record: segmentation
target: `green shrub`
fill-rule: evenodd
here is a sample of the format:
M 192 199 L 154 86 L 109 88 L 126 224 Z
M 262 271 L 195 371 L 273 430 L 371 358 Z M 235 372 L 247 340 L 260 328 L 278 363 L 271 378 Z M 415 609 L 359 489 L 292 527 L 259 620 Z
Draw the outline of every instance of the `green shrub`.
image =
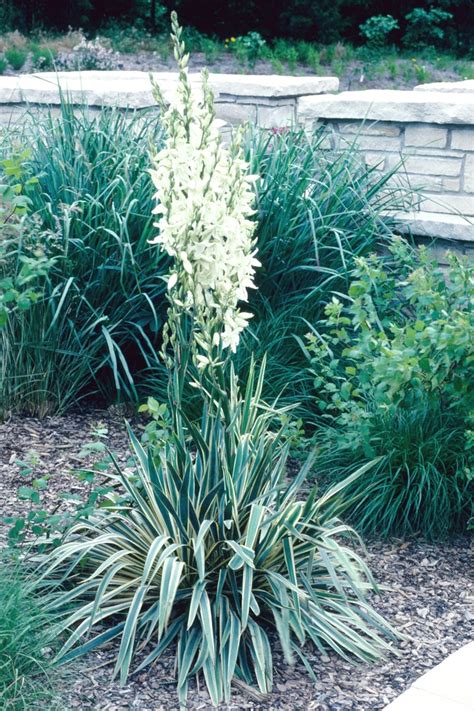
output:
M 251 31 L 245 35 L 239 36 L 228 46 L 233 50 L 240 61 L 243 61 L 248 63 L 250 67 L 254 66 L 256 62 L 261 56 L 266 46 L 266 42 L 259 32 Z
M 56 51 L 46 45 L 32 44 L 31 47 L 31 56 L 33 68 L 38 71 L 46 71 L 51 70 L 54 66 L 56 54 Z
M 23 574 L 18 565 L 0 559 L 0 708 L 10 711 L 28 711 L 33 708 L 54 708 L 54 692 L 50 677 L 50 668 L 54 651 L 52 628 L 53 617 L 44 610 L 44 605 L 52 600 L 51 595 L 41 593 L 34 582 Z
M 0 56 L 0 75 L 4 73 L 8 66 L 8 63 L 5 57 L 4 56 Z
M 352 512 L 356 525 L 366 532 L 390 535 L 421 533 L 434 538 L 464 528 L 468 516 L 474 469 L 469 430 L 474 411 L 474 393 L 471 386 L 474 363 L 474 267 L 452 256 L 448 279 L 424 251 L 414 252 L 398 239 L 392 247 L 393 264 L 390 269 L 377 257 L 358 260 L 347 304 L 335 298 L 326 310 L 327 324 L 311 335 L 307 345 L 321 417 L 329 423 L 330 430 L 323 429 L 319 438 L 322 443 L 321 469 L 341 477 L 354 466 L 378 456 L 380 460 L 369 474 L 350 488 L 349 496 L 355 502 Z
M 405 18 L 407 24 L 405 33 L 403 36 L 403 42 L 406 47 L 416 49 L 421 49 L 432 46 L 440 46 L 444 40 L 446 32 L 445 26 L 454 17 L 451 13 L 441 9 L 432 7 L 426 11 L 424 8 L 417 7 L 407 14 Z
M 387 44 L 389 34 L 399 28 L 398 21 L 390 15 L 377 15 L 369 18 L 366 22 L 359 26 L 360 32 L 370 46 L 377 47 L 381 47 Z
M 23 48 L 19 47 L 10 47 L 4 50 L 4 54 L 5 58 L 14 70 L 18 71 L 22 68 L 26 61 L 28 54 L 27 50 Z

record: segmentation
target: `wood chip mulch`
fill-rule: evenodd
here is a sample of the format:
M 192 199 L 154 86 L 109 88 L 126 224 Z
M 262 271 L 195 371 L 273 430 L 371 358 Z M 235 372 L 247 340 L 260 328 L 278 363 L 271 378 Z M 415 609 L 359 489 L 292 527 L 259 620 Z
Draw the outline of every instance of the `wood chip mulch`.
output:
M 437 545 L 419 540 L 367 543 L 366 559 L 378 583 L 388 588 L 372 600 L 376 609 L 408 637 L 398 645 L 401 655 L 378 663 L 353 666 L 333 654 L 308 653 L 317 679 L 311 682 L 302 664 L 289 668 L 275 648 L 274 691 L 264 698 L 243 686 L 236 686 L 231 705 L 220 708 L 227 711 L 250 709 L 254 711 L 380 711 L 422 674 L 474 638 L 474 548 L 472 538 L 467 534 Z M 112 412 L 93 411 L 89 413 L 47 418 L 41 422 L 32 418 L 13 418 L 0 425 L 0 517 L 21 512 L 26 504 L 15 497 L 18 487 L 28 483 L 20 474 L 16 461 L 25 459 L 33 449 L 39 457 L 34 476 L 52 472 L 46 494 L 48 506 L 57 506 L 58 492 L 66 490 L 79 492 L 82 485 L 70 471 L 85 466 L 78 454 L 99 422 L 108 426 L 108 445 L 124 464 L 128 459 L 129 451 L 122 417 Z M 105 711 L 178 711 L 178 705 L 174 685 L 174 660 L 170 654 L 149 670 L 136 675 L 122 688 L 111 677 L 114 647 L 100 651 L 66 668 L 58 680 L 58 708 Z M 206 691 L 193 685 L 190 690 L 188 708 L 193 711 L 213 708 Z M 4 525 L 0 537 L 4 538 L 7 529 Z

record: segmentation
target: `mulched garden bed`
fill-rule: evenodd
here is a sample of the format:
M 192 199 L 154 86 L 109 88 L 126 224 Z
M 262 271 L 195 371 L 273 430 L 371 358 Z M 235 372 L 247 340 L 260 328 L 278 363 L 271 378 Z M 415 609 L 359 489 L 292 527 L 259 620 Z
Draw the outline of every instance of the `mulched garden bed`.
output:
M 239 709 L 301 711 L 378 711 L 406 689 L 417 677 L 474 638 L 473 547 L 471 538 L 467 535 L 437 545 L 419 540 L 368 543 L 365 557 L 378 583 L 388 588 L 372 600 L 376 609 L 408 637 L 398 646 L 401 655 L 376 664 L 352 665 L 330 653 L 326 656 L 308 653 L 317 678 L 316 682 L 311 681 L 302 665 L 287 667 L 275 646 L 274 693 L 264 698 L 242 686 L 236 686 L 232 705 L 220 708 L 235 711 Z M 108 427 L 108 445 L 117 455 L 120 462 L 125 465 L 129 454 L 122 416 L 113 412 L 92 411 L 88 413 L 47 418 L 41 422 L 32 418 L 13 418 L 0 425 L 0 517 L 21 512 L 26 504 L 15 497 L 18 487 L 27 483 L 15 461 L 25 459 L 33 449 L 38 455 L 39 461 L 34 474 L 51 473 L 46 494 L 48 507 L 56 507 L 60 491 L 79 491 L 82 485 L 70 471 L 84 466 L 84 460 L 78 456 L 83 444 L 91 440 L 94 427 L 100 422 Z M 58 708 L 109 711 L 136 709 L 143 711 L 174 711 L 178 707 L 174 684 L 174 663 L 170 654 L 152 668 L 133 677 L 124 688 L 110 681 L 114 647 L 110 646 L 68 667 L 60 681 Z M 193 686 L 189 696 L 189 708 L 193 710 L 212 708 L 206 692 Z M 7 531 L 3 525 L 2 538 Z

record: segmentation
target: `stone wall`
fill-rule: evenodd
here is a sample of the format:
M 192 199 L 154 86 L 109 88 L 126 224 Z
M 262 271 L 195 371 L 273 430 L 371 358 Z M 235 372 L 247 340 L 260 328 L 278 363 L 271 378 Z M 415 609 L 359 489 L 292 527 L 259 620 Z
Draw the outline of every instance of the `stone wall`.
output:
M 299 122 L 310 130 L 320 127 L 326 135 L 324 146 L 335 149 L 354 143 L 363 152 L 366 162 L 377 170 L 386 171 L 398 166 L 397 181 L 417 191 L 417 203 L 414 210 L 400 216 L 405 229 L 416 235 L 471 243 L 470 247 L 474 247 L 474 93 L 470 91 L 380 91 L 346 92 L 333 96 L 303 97 L 299 107 Z
M 148 109 L 156 106 L 148 73 L 139 71 L 87 71 L 55 73 L 48 72 L 16 77 L 0 77 L 0 125 L 11 125 L 20 119 L 27 104 L 31 107 L 54 106 L 60 104 L 60 89 L 73 102 L 79 104 L 85 103 L 91 107 L 116 106 L 121 108 Z M 254 122 L 264 127 L 288 125 L 297 121 L 299 101 L 302 97 L 337 91 L 340 81 L 334 77 L 302 77 L 210 74 L 209 81 L 215 96 L 217 117 L 232 125 L 246 121 Z M 169 72 L 152 74 L 166 99 L 171 99 L 176 87 L 177 74 Z M 201 79 L 200 74 L 189 74 L 194 86 L 199 87 Z
M 402 228 L 418 237 L 457 241 L 462 252 L 474 248 L 474 81 L 419 86 L 415 91 L 370 90 L 336 93 L 339 83 L 336 77 L 300 77 L 210 74 L 210 83 L 215 95 L 217 116 L 231 126 L 248 120 L 268 129 L 299 124 L 310 130 L 319 126 L 327 134 L 323 146 L 334 149 L 354 143 L 361 149 L 368 164 L 378 171 L 386 171 L 402 163 L 396 179 L 418 191 L 419 199 L 415 209 L 399 215 Z M 46 107 L 57 112 L 62 92 L 73 103 L 86 104 L 93 110 L 106 106 L 150 111 L 156 106 L 148 75 L 143 72 L 91 72 L 45 73 L 15 77 L 0 77 L 0 126 L 11 128 L 22 123 L 27 110 L 31 113 Z M 172 73 L 155 73 L 154 77 L 166 99 L 170 100 L 176 88 L 177 75 Z M 191 80 L 199 90 L 200 75 L 191 75 Z

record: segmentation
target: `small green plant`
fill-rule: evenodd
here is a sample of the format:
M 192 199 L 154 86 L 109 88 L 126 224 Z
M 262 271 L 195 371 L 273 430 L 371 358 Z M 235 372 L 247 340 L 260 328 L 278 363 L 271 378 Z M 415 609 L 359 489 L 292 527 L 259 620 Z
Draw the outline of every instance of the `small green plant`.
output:
M 261 57 L 263 51 L 266 46 L 266 42 L 262 35 L 254 30 L 244 35 L 236 37 L 235 41 L 230 43 L 229 46 L 235 53 L 239 60 L 247 63 L 251 67 L 255 66 L 256 61 Z
M 99 424 L 93 433 L 93 439 L 89 442 L 84 443 L 77 456 L 81 459 L 93 460 L 90 464 L 71 472 L 81 484 L 81 495 L 67 490 L 60 492 L 58 503 L 53 510 L 48 507 L 48 487 L 54 475 L 41 470 L 41 458 L 35 450 L 30 450 L 22 460 L 16 460 L 15 464 L 19 470 L 19 477 L 24 481 L 17 489 L 17 498 L 23 502 L 23 510 L 21 515 L 3 517 L 3 522 L 8 528 L 8 544 L 13 549 L 22 548 L 25 560 L 25 550 L 34 550 L 35 554 L 60 544 L 65 532 L 75 523 L 91 515 L 98 507 L 107 503 L 104 497 L 114 489 L 108 484 L 104 484 L 104 477 L 111 467 L 111 459 L 107 453 L 104 440 L 108 430 Z
M 5 57 L 0 55 L 0 75 L 4 73 L 8 66 L 8 62 Z
M 397 63 L 396 59 L 392 58 L 388 60 L 387 61 L 387 68 L 389 75 L 392 80 L 394 80 L 398 77 L 399 73 L 399 67 Z
M 369 46 L 380 48 L 387 44 L 389 35 L 395 30 L 399 28 L 398 21 L 390 15 L 378 15 L 370 17 L 365 23 L 359 25 L 360 33 L 365 39 Z
M 38 232 L 37 224 L 29 217 L 32 202 L 28 194 L 38 183 L 38 179 L 25 171 L 25 163 L 30 155 L 29 151 L 16 151 L 0 162 L 0 331 L 7 324 L 8 316 L 15 311 L 24 312 L 40 299 L 43 292 L 43 281 L 54 263 L 54 259 L 48 258 Z
M 406 24 L 406 30 L 403 36 L 403 44 L 410 49 L 421 49 L 432 46 L 440 46 L 444 40 L 446 32 L 445 27 L 453 17 L 451 13 L 441 9 L 432 7 L 427 10 L 419 7 L 414 9 L 405 16 Z
M 453 64 L 454 69 L 463 80 L 474 80 L 474 62 L 457 62 Z
M 283 74 L 285 73 L 285 69 L 281 60 L 277 58 L 272 56 L 270 60 L 273 72 L 277 74 Z
M 319 437 L 322 449 L 321 468 L 333 477 L 342 476 L 365 461 L 381 457 L 370 473 L 350 488 L 353 520 L 365 532 L 392 535 L 421 533 L 436 538 L 466 526 L 474 479 L 474 461 L 467 437 L 474 411 L 474 397 L 471 385 L 474 360 L 474 267 L 452 256 L 448 280 L 425 251 L 415 252 L 398 239 L 391 247 L 393 263 L 391 268 L 376 257 L 358 260 L 347 304 L 336 298 L 326 308 L 327 323 L 308 337 L 307 350 L 311 364 L 317 403 L 322 417 L 328 424 Z
M 413 67 L 417 81 L 420 83 L 428 83 L 431 79 L 431 74 L 425 65 L 419 65 L 418 62 L 414 62 Z
M 21 47 L 10 47 L 4 50 L 4 54 L 5 58 L 11 67 L 16 71 L 21 70 L 25 63 L 27 58 L 28 54 L 27 50 Z
M 46 45 L 36 44 L 31 44 L 31 57 L 33 69 L 40 71 L 47 71 L 53 68 L 54 66 L 56 54 L 55 50 Z
M 210 63 L 214 63 L 219 57 L 222 51 L 222 46 L 219 42 L 214 39 L 205 37 L 202 42 L 202 50 L 205 56 L 206 62 Z
M 43 609 L 53 599 L 52 595 L 39 590 L 37 583 L 23 572 L 19 564 L 8 560 L 3 556 L 0 560 L 0 707 L 8 711 L 28 711 L 33 708 L 60 708 L 54 704 L 52 661 L 57 643 L 54 637 L 53 625 L 54 617 Z

